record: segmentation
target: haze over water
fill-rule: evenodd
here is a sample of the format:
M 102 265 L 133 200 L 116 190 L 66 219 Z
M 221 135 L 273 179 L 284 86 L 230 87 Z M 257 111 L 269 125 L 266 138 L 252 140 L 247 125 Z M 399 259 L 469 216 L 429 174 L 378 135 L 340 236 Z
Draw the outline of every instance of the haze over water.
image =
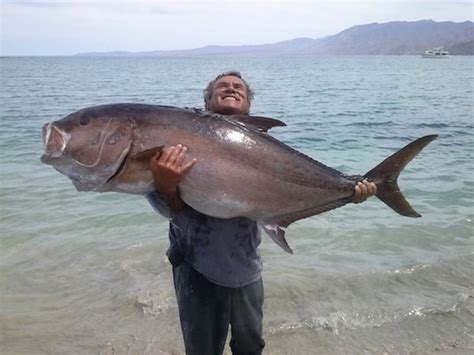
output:
M 218 73 L 231 69 L 240 70 L 256 92 L 251 113 L 285 120 L 288 126 L 271 130 L 272 135 L 315 159 L 348 174 L 363 174 L 413 139 L 429 134 L 440 134 L 402 173 L 398 183 L 406 198 L 423 217 L 415 220 L 398 215 L 374 197 L 362 205 L 350 205 L 290 225 L 286 236 L 296 255 L 287 255 L 264 234 L 261 249 L 264 263 L 265 305 L 264 331 L 267 354 L 425 352 L 462 346 L 472 340 L 474 324 L 474 248 L 473 225 L 474 214 L 473 57 L 454 57 L 444 60 L 429 60 L 414 56 L 315 57 L 311 56 L 277 57 L 230 57 L 164 58 L 1 58 L 1 102 L 0 158 L 1 284 L 0 312 L 2 353 L 11 354 L 95 354 L 180 354 L 183 350 L 170 267 L 164 254 L 167 247 L 167 221 L 152 210 L 143 197 L 114 193 L 78 193 L 67 178 L 39 161 L 42 149 L 41 126 L 84 107 L 106 103 L 137 102 L 202 108 L 202 89 Z

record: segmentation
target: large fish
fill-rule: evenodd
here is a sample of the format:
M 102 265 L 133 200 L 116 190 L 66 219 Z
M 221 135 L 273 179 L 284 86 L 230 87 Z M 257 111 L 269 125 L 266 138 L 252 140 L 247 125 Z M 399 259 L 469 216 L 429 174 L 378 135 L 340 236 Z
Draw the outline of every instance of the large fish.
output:
M 377 197 L 401 215 L 412 217 L 420 216 L 404 198 L 397 185 L 397 179 L 400 172 L 424 147 L 438 136 L 432 134 L 414 141 L 388 158 L 363 176 L 347 176 L 314 160 L 284 144 L 266 133 L 272 127 L 286 125 L 282 122 L 271 118 L 240 115 L 226 116 L 198 110 L 140 104 L 110 104 L 82 109 L 58 121 L 44 125 L 43 130 L 45 152 L 41 160 L 70 178 L 78 191 L 112 191 L 136 194 L 145 194 L 154 190 L 153 179 L 149 169 L 149 158 L 164 147 L 181 143 L 188 148 L 187 159 L 197 158 L 197 162 L 179 184 L 180 195 L 187 204 L 196 210 L 208 215 L 221 218 L 245 217 L 259 222 L 276 243 L 291 254 L 291 249 L 285 239 L 285 230 L 292 222 L 336 208 L 351 202 L 356 182 L 366 178 L 373 180 L 377 186 Z

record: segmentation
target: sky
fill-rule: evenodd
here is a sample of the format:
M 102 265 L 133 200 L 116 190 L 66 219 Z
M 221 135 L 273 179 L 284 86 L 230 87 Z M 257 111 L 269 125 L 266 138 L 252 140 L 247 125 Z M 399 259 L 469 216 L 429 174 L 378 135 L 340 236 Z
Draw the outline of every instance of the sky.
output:
M 337 1 L 299 0 L 291 1 L 265 0 L 242 0 L 238 1 L 222 0 L 209 1 L 93 0 L 0 0 L 0 56 L 49 55 L 72 55 L 77 53 L 96 51 L 102 52 L 118 50 L 133 51 L 144 51 L 199 48 L 208 45 L 236 45 L 273 43 L 299 37 L 318 38 L 335 34 L 352 26 L 376 22 L 381 23 L 392 21 L 414 21 L 424 19 L 459 22 L 474 21 L 474 6 L 472 1 L 392 0 L 353 0 Z

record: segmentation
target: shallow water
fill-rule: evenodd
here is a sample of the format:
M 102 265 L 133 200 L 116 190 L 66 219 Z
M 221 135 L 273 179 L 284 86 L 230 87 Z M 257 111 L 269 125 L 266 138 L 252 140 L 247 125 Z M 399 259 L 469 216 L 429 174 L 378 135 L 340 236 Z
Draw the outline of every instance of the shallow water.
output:
M 320 161 L 346 173 L 365 173 L 401 146 L 425 134 L 440 134 L 403 172 L 398 183 L 405 196 L 423 217 L 416 220 L 399 216 L 374 198 L 361 205 L 352 205 L 295 223 L 286 236 L 296 255 L 287 255 L 265 236 L 261 249 L 264 262 L 265 302 L 264 330 L 268 354 L 357 353 L 401 353 L 459 347 L 473 338 L 474 318 L 474 245 L 473 228 L 474 208 L 473 111 L 474 57 L 454 57 L 438 62 L 411 56 L 329 57 L 300 56 L 290 57 L 104 58 L 1 58 L 1 199 L 1 351 L 8 354 L 54 353 L 61 354 L 93 353 L 180 354 L 183 350 L 169 264 L 164 255 L 167 245 L 167 224 L 141 197 L 112 193 L 77 193 L 69 180 L 38 160 L 42 152 L 41 125 L 83 107 L 111 102 L 140 102 L 181 106 L 202 106 L 202 88 L 219 72 L 235 68 L 242 71 L 256 92 L 252 113 L 284 120 L 289 126 L 272 130 L 275 137 Z

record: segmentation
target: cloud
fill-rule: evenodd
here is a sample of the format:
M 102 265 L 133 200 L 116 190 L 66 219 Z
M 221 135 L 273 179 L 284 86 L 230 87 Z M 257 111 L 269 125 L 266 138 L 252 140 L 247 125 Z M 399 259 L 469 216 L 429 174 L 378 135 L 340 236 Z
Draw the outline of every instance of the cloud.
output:
M 248 0 L 232 1 L 228 0 L 196 2 L 178 0 L 172 1 L 117 1 L 111 0 L 89 1 L 70 0 L 66 1 L 18 1 L 7 0 L 2 2 L 2 46 L 0 55 L 70 55 L 78 52 L 123 50 L 134 51 L 148 51 L 162 49 L 176 49 L 193 48 L 209 45 L 234 45 L 271 43 L 299 37 L 319 38 L 337 33 L 351 26 L 367 23 L 406 20 L 432 19 L 438 21 L 450 20 L 459 22 L 472 19 L 472 6 L 470 2 L 436 2 L 421 0 L 409 1 L 359 1 L 305 1 L 289 2 L 273 0 L 252 1 Z
M 48 9 L 52 11 L 71 10 L 79 11 L 90 10 L 95 10 L 101 12 L 115 12 L 127 14 L 135 13 L 140 14 L 160 14 L 164 15 L 174 13 L 166 3 L 142 1 L 137 2 L 124 0 L 120 1 L 109 1 L 105 0 L 97 1 L 82 1 L 78 0 L 60 1 L 28 0 L 7 0 L 3 4 L 15 7 L 18 7 Z

